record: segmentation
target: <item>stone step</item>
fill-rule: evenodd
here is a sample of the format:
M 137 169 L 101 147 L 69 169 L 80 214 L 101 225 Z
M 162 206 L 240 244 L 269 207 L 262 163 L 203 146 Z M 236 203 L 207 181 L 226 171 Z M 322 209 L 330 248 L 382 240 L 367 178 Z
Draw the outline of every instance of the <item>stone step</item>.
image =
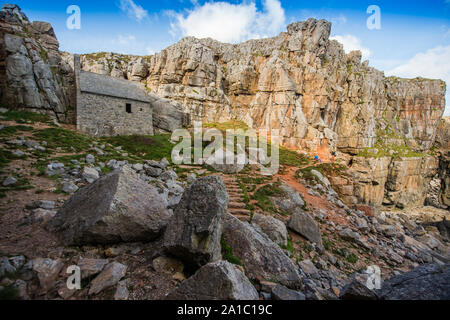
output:
M 250 222 L 250 216 L 234 215 L 236 218 L 243 222 Z
M 252 212 L 246 209 L 230 208 L 228 210 L 230 214 L 235 215 L 250 216 Z
M 232 194 L 233 193 L 228 193 L 230 199 L 232 198 L 243 199 L 243 195 L 241 194 L 236 194 L 238 193 Z
M 242 189 L 230 188 L 228 189 L 227 187 L 227 191 L 230 193 L 234 193 L 232 192 L 238 193 L 242 193 Z
M 236 209 L 244 209 L 246 208 L 246 204 L 242 202 L 230 202 L 228 206 L 229 208 Z

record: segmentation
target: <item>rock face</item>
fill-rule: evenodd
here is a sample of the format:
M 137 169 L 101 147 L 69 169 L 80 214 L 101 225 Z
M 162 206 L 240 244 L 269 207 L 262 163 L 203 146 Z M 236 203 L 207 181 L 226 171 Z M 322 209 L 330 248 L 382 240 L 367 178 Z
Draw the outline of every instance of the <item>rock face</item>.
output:
M 383 73 L 368 66 L 367 62 L 361 63 L 361 52 L 345 53 L 341 44 L 329 39 L 331 27 L 329 21 L 311 19 L 289 25 L 287 31 L 274 38 L 247 41 L 236 45 L 226 44 L 210 39 L 185 38 L 159 53 L 145 58 L 145 64 L 139 62 L 139 57 L 122 58 L 116 54 L 86 55 L 82 67 L 92 71 L 92 65 L 101 65 L 97 71 L 118 74 L 121 78 L 125 73 L 128 79 L 143 81 L 157 95 L 177 102 L 184 113 L 189 114 L 192 120 L 201 119 L 205 122 L 224 122 L 232 119 L 244 122 L 254 128 L 280 129 L 283 144 L 288 147 L 307 149 L 315 152 L 319 149 L 336 150 L 354 154 L 376 143 L 378 131 L 389 125 L 413 148 L 425 150 L 432 146 L 437 127 L 444 110 L 445 83 L 441 81 L 418 79 L 409 80 L 396 78 L 386 78 Z M 146 72 L 140 72 L 136 79 L 136 64 L 147 67 Z M 115 72 L 118 67 L 122 72 Z M 130 63 L 117 62 L 122 60 Z
M 153 125 L 158 132 L 169 132 L 187 125 L 196 120 L 207 122 L 241 121 L 252 128 L 278 129 L 283 146 L 317 153 L 326 159 L 333 150 L 350 157 L 356 156 L 346 177 L 333 186 L 348 205 L 363 204 L 405 207 L 424 203 L 429 183 L 436 174 L 437 160 L 419 153 L 431 150 L 436 137 L 442 149 L 448 148 L 448 120 L 441 121 L 445 106 L 446 85 L 443 81 L 419 78 L 405 79 L 384 76 L 383 72 L 370 67 L 367 61 L 361 62 L 361 53 L 357 51 L 346 54 L 341 44 L 330 39 L 331 23 L 323 20 L 310 19 L 288 25 L 287 31 L 273 38 L 252 40 L 239 44 L 226 44 L 210 39 L 199 39 L 188 37 L 152 56 L 141 57 L 102 52 L 81 56 L 83 70 L 139 82 L 147 86 L 154 114 Z M 23 108 L 51 114 L 62 120 L 72 118 L 75 96 L 72 54 L 58 52 L 58 42 L 50 25 L 42 22 L 30 22 L 16 5 L 5 5 L 0 15 L 0 74 L 0 103 L 13 108 Z M 446 198 L 448 183 L 443 183 L 443 193 Z M 400 149 L 407 152 L 396 153 Z
M 174 210 L 174 215 L 169 224 L 164 236 L 164 247 L 168 254 L 172 255 L 182 260 L 193 268 L 197 268 L 221 258 L 221 242 L 223 218 L 227 211 L 229 199 L 225 186 L 221 178 L 216 175 L 198 179 L 197 181 L 186 190 L 180 202 Z
M 0 65 L 0 103 L 10 108 L 19 108 L 42 113 L 46 113 L 60 120 L 67 120 L 71 113 L 70 107 L 74 107 L 74 80 L 69 66 L 61 57 L 59 50 L 59 45 L 52 27 L 49 23 L 36 21 L 31 23 L 18 6 L 5 4 L 0 13 Z
M 447 151 L 441 155 L 440 160 L 439 172 L 439 176 L 441 183 L 441 187 L 440 200 L 442 204 L 448 207 L 450 207 L 450 151 Z
M 286 227 L 284 223 L 270 216 L 267 216 L 255 213 L 252 220 L 252 224 L 257 226 L 274 242 L 280 245 L 286 246 L 288 243 L 288 232 Z
M 333 186 L 345 202 L 350 205 L 359 204 L 364 204 L 376 206 L 384 205 L 391 206 L 395 206 L 401 208 L 419 206 L 423 205 L 427 196 L 428 188 L 430 182 L 438 172 L 439 163 L 435 157 L 427 156 L 421 157 L 403 157 L 399 158 L 383 157 L 379 158 L 373 157 L 354 157 L 350 169 L 345 172 L 343 176 L 332 180 Z
M 233 216 L 227 213 L 224 222 L 224 238 L 227 243 L 233 250 L 234 255 L 241 259 L 249 278 L 261 281 L 274 279 L 278 282 L 290 288 L 298 288 L 301 284 L 301 280 L 297 269 L 293 263 L 284 253 L 278 245 L 273 242 L 264 234 L 260 233 L 249 225 L 242 222 Z
M 99 244 L 110 244 L 122 242 L 145 241 L 152 240 L 162 235 L 171 217 L 169 211 L 164 207 L 162 199 L 156 189 L 139 179 L 132 169 L 128 167 L 123 167 L 100 179 L 91 185 L 81 190 L 69 199 L 49 224 L 49 229 L 58 232 L 62 240 L 68 245 Z
M 423 265 L 408 273 L 397 276 L 384 283 L 379 297 L 384 300 L 450 300 L 450 265 L 441 266 L 427 264 L 429 265 Z
M 92 282 L 89 292 L 90 295 L 97 294 L 106 289 L 117 284 L 126 274 L 127 266 L 116 262 L 113 262 L 105 267 L 104 271 L 97 276 Z
M 323 246 L 320 229 L 317 224 L 314 220 L 310 215 L 299 208 L 297 208 L 291 217 L 288 225 L 290 229 L 296 232 L 304 237 L 310 241 L 316 244 L 321 247 Z
M 224 261 L 221 261 L 208 264 L 199 269 L 196 274 L 181 284 L 181 285 L 168 295 L 167 299 L 172 300 L 257 300 L 259 296 L 255 288 L 240 270 L 236 266 Z

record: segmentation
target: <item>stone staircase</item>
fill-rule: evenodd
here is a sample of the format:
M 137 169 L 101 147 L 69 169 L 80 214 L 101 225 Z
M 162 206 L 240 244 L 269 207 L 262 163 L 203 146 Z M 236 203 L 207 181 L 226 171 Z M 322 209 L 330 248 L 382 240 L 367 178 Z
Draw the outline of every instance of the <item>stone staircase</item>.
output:
M 246 222 L 250 221 L 251 211 L 246 209 L 246 205 L 244 201 L 243 192 L 234 176 L 222 176 L 223 180 L 225 184 L 230 200 L 228 208 L 228 212 L 237 218 L 242 221 L 246 221 Z

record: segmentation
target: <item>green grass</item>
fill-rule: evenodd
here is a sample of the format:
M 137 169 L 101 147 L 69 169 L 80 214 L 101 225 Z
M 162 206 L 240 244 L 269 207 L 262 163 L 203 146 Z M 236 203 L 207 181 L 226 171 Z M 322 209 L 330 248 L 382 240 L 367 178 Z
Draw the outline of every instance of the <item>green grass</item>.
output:
M 226 132 L 226 130 L 236 130 L 240 129 L 247 130 L 250 128 L 243 122 L 237 121 L 232 120 L 227 122 L 221 123 L 213 123 L 203 124 L 204 129 L 205 128 L 215 128 L 219 130 L 219 131 Z
M 34 133 L 34 137 L 42 141 L 46 141 L 48 144 L 48 148 L 53 149 L 60 148 L 67 152 L 80 152 L 89 149 L 93 141 L 93 139 L 83 134 L 72 131 L 62 128 L 48 128 Z
M 28 123 L 32 124 L 37 122 L 46 123 L 53 123 L 48 115 L 35 113 L 26 111 L 9 111 L 1 115 L 8 121 L 15 121 L 18 123 Z
M 12 160 L 23 159 L 25 158 L 23 157 L 19 157 L 14 155 L 11 151 L 4 149 L 0 149 L 0 173 L 2 173 L 2 169 L 8 165 Z
M 377 143 L 374 147 L 365 149 L 360 151 L 357 156 L 367 158 L 375 158 L 392 157 L 396 159 L 399 158 L 421 157 L 425 157 L 426 155 L 425 153 L 417 152 L 405 145 L 399 146 L 394 145 L 388 146 L 383 143 Z M 376 149 L 376 153 L 370 151 L 375 150 Z M 391 151 L 394 153 L 391 155 Z
M 358 262 L 358 258 L 354 253 L 350 253 L 346 259 L 349 263 L 354 264 L 356 264 Z
M 17 125 L 19 126 L 8 126 L 0 130 L 0 136 L 11 136 L 16 134 L 19 132 L 29 132 L 35 130 L 31 127 L 22 125 Z
M 251 218 L 253 218 L 253 212 L 255 208 L 254 207 L 250 202 L 251 201 L 249 193 L 247 188 L 243 183 L 241 179 L 238 179 L 238 183 L 243 193 L 244 202 L 246 205 L 246 209 L 251 211 Z
M 294 255 L 294 250 L 295 252 L 292 239 L 288 239 L 288 244 L 286 246 L 284 245 L 279 246 L 281 247 L 281 248 L 290 252 L 293 257 Z
M 311 166 L 298 170 L 296 174 L 296 178 L 302 178 L 308 181 L 317 182 L 315 183 L 320 183 L 319 178 L 311 172 L 315 170 L 319 172 L 325 176 L 339 176 L 342 172 L 346 170 L 346 167 L 342 165 L 334 163 L 324 163 L 316 166 Z
M 20 178 L 16 179 L 18 180 L 15 184 L 7 187 L 0 186 L 0 193 L 5 194 L 8 192 L 13 191 L 20 191 L 34 189 L 34 186 L 30 185 L 30 183 L 28 179 L 24 178 Z
M 132 136 L 121 136 L 109 137 L 101 139 L 104 142 L 112 144 L 116 146 L 121 146 L 124 152 L 138 156 L 146 160 L 155 160 L 159 161 L 165 158 L 170 161 L 171 157 L 172 150 L 174 146 L 170 141 L 170 135 L 141 136 L 134 135 Z
M 273 183 L 275 184 L 270 184 L 262 187 L 257 190 L 252 197 L 252 199 L 257 201 L 257 206 L 265 212 L 275 214 L 279 213 L 280 214 L 285 215 L 288 213 L 280 211 L 276 208 L 270 198 L 273 197 L 281 197 L 285 196 L 285 192 L 281 189 L 278 183 Z
M 297 167 L 301 167 L 310 163 L 310 159 L 306 156 L 298 153 L 294 151 L 281 147 L 280 148 L 280 163 L 281 165 Z
M 222 259 L 236 265 L 243 266 L 242 262 L 238 257 L 234 256 L 234 255 L 232 247 L 227 244 L 225 236 L 223 235 L 221 240 L 222 254 Z
M 400 158 L 419 157 L 423 157 L 427 155 L 420 152 L 417 152 L 407 145 L 406 139 L 395 131 L 389 123 L 385 128 L 381 128 L 381 126 L 379 123 L 377 131 L 377 140 L 374 146 L 366 148 L 360 151 L 357 156 L 367 158 L 376 158 L 391 157 L 395 159 Z M 399 141 L 399 145 L 393 144 L 388 144 L 388 140 L 395 140 Z M 383 115 L 383 119 L 387 122 L 386 115 Z M 399 122 L 400 118 L 396 118 L 397 122 Z

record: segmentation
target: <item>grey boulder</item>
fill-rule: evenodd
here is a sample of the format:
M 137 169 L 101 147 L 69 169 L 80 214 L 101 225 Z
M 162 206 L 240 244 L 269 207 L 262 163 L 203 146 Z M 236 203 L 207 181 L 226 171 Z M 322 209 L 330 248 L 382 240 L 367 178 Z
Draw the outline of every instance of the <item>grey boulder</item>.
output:
M 297 208 L 289 220 L 288 227 L 292 230 L 304 237 L 308 240 L 316 244 L 320 247 L 323 246 L 322 242 L 321 233 L 319 227 L 313 218 L 308 214 L 301 209 Z
M 143 182 L 131 168 L 123 167 L 98 180 L 94 183 L 80 191 L 71 197 L 48 224 L 49 229 L 60 234 L 61 239 L 68 245 L 101 244 L 112 244 L 126 242 L 151 241 L 162 235 L 171 216 L 169 211 L 164 207 L 163 201 L 155 188 Z
M 220 261 L 208 264 L 199 269 L 195 275 L 185 281 L 167 296 L 167 300 L 257 300 L 259 297 L 258 293 L 254 287 L 242 272 L 235 266 L 225 261 Z
M 221 178 L 216 176 L 211 176 L 199 179 L 185 191 L 181 200 L 174 210 L 174 215 L 169 224 L 165 233 L 164 243 L 164 247 L 168 254 L 177 257 L 191 267 L 198 268 L 210 262 L 221 259 L 221 247 L 220 243 L 222 234 L 222 225 L 224 215 L 227 211 L 229 199 L 225 186 Z
M 291 288 L 298 288 L 301 284 L 300 276 L 296 267 L 279 246 L 272 241 L 269 237 L 264 234 L 259 232 L 249 224 L 244 223 L 233 216 L 227 213 L 224 222 L 224 239 L 229 246 L 233 249 L 233 254 L 241 260 L 249 278 L 260 281 L 269 280 L 275 280 L 279 283 Z
M 286 246 L 288 243 L 288 232 L 286 227 L 284 223 L 279 220 L 269 216 L 259 214 L 255 213 L 251 223 L 257 226 L 274 242 L 280 245 Z
M 450 300 L 450 265 L 448 264 L 443 266 L 432 264 L 427 264 L 419 267 L 410 272 L 394 277 L 384 283 L 379 295 L 381 300 Z
M 306 298 L 304 294 L 300 292 L 292 290 L 280 285 L 276 285 L 273 289 L 272 287 L 272 292 L 271 296 L 273 300 L 280 301 L 299 301 L 306 300 Z

